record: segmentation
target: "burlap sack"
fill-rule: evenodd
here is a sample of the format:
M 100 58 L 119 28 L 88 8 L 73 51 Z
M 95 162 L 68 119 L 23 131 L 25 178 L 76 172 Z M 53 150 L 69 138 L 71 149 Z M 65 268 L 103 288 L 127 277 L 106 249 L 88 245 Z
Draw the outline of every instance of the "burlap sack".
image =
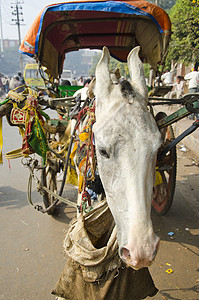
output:
M 64 245 L 67 261 L 63 271 L 52 293 L 63 298 L 73 300 L 130 300 L 143 299 L 148 296 L 152 296 L 156 294 L 157 290 L 154 285 L 153 281 L 147 268 L 136 271 L 131 268 L 125 267 L 118 255 L 118 246 L 116 238 L 116 228 L 111 214 L 106 202 L 102 202 L 87 215 L 78 219 L 72 223 L 64 241 Z

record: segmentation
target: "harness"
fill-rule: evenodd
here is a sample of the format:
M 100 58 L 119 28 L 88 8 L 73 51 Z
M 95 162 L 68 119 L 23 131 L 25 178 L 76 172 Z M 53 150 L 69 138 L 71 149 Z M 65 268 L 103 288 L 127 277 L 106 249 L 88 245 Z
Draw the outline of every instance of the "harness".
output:
M 60 201 L 64 202 L 74 207 L 78 208 L 80 212 L 88 212 L 92 209 L 91 200 L 96 199 L 98 194 L 104 193 L 103 187 L 96 168 L 96 159 L 94 139 L 94 134 L 92 130 L 93 125 L 95 122 L 95 98 L 91 99 L 87 98 L 82 108 L 80 102 L 76 112 L 72 111 L 73 115 L 72 118 L 77 120 L 70 138 L 69 143 L 63 148 L 66 153 L 65 158 L 52 148 L 47 142 L 43 127 L 44 126 L 43 115 L 47 121 L 49 117 L 40 109 L 36 102 L 37 96 L 31 93 L 31 90 L 25 90 L 23 93 L 19 94 L 14 91 L 9 91 L 9 98 L 0 105 L 2 105 L 8 102 L 12 103 L 12 109 L 11 113 L 12 117 L 12 124 L 17 125 L 21 133 L 23 140 L 23 144 L 22 148 L 7 153 L 6 158 L 10 159 L 24 156 L 26 160 L 22 159 L 22 164 L 30 169 L 30 177 L 28 183 L 28 201 L 36 209 L 44 213 L 48 211 Z M 45 161 L 47 151 L 53 152 L 55 156 L 61 159 L 64 163 L 64 174 L 61 186 L 58 195 L 46 187 L 42 185 L 40 181 L 34 173 L 34 170 L 38 170 L 46 167 L 44 166 L 40 167 L 36 159 L 29 157 L 29 154 L 36 152 L 43 157 L 43 161 Z M 67 178 L 67 183 L 71 175 L 70 167 L 74 158 L 77 160 L 77 167 L 79 168 L 78 189 L 78 193 L 81 194 L 81 202 L 80 207 L 68 199 L 61 197 L 66 180 Z M 56 199 L 47 209 L 43 209 L 40 205 L 33 205 L 31 198 L 31 194 L 32 178 L 36 181 L 38 191 L 42 194 L 46 192 Z M 1 164 L 2 144 L 2 139 L 0 134 L 0 162 Z M 0 121 L 0 132 L 1 134 L 2 127 Z M 29 136 L 31 133 L 32 139 L 30 140 Z M 73 170 L 73 181 L 75 179 Z M 84 127 L 81 129 L 82 123 Z
M 33 205 L 35 209 L 44 213 L 51 209 L 53 207 L 60 201 L 78 209 L 80 213 L 84 212 L 86 213 L 93 209 L 91 200 L 99 194 L 105 193 L 96 168 L 95 148 L 94 141 L 94 135 L 92 129 L 93 125 L 95 122 L 95 104 L 94 99 L 91 102 L 91 104 L 84 107 L 76 114 L 72 117 L 77 120 L 71 135 L 66 157 L 64 160 L 64 165 L 63 169 L 64 171 L 62 183 L 59 191 L 58 195 L 53 192 L 49 189 L 41 184 L 40 180 L 34 175 L 34 169 L 38 169 L 34 164 L 34 160 L 27 161 L 27 164 L 23 162 L 30 170 L 30 177 L 36 180 L 37 188 L 40 193 L 46 192 L 52 196 L 56 199 L 48 208 L 44 209 L 39 205 L 34 206 L 31 199 L 31 179 L 29 180 L 28 189 L 28 195 L 29 203 Z M 66 182 L 69 182 L 70 172 L 71 161 L 75 160 L 77 166 L 79 170 L 78 187 L 78 193 L 81 194 L 81 201 L 80 205 L 78 205 L 68 199 L 61 196 Z M 85 124 L 82 130 L 80 128 L 83 122 Z M 49 150 L 53 153 L 53 152 L 50 146 Z M 58 153 L 54 153 L 56 155 Z M 79 133 L 76 132 L 80 131 Z
M 95 181 L 96 171 L 95 146 L 94 145 L 94 135 L 92 129 L 93 125 L 95 122 L 95 102 L 94 99 L 91 103 L 91 105 L 84 108 L 78 113 L 77 118 L 76 130 L 78 130 L 82 119 L 84 118 L 86 123 L 82 131 L 77 135 L 73 151 L 70 155 L 70 160 L 76 158 L 76 162 L 79 169 L 78 193 L 82 195 L 81 198 L 81 204 L 79 210 L 81 211 L 88 212 L 92 209 L 91 202 L 91 198 L 93 193 L 93 189 L 88 190 L 89 182 Z M 89 206 L 89 209 L 86 207 Z

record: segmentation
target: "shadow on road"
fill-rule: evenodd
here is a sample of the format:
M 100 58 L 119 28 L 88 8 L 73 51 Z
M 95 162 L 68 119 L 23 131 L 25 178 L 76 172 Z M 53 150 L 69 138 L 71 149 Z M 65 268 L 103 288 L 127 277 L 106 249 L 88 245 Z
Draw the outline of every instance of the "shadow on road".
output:
M 52 216 L 52 218 L 59 222 L 61 222 L 65 224 L 69 224 L 76 216 L 76 209 L 72 207 L 70 207 L 66 204 L 65 203 L 62 203 L 58 204 Z
M 182 298 L 180 298 L 172 297 L 170 293 L 173 292 L 177 291 L 178 293 L 179 289 L 165 289 L 166 290 L 162 290 L 159 292 L 162 296 L 167 297 L 164 299 L 177 300 L 182 300 Z M 194 285 L 194 286 L 187 288 L 180 288 L 181 291 L 184 292 L 195 292 L 197 295 L 199 292 L 199 285 Z
M 28 204 L 27 199 L 27 195 L 26 193 L 16 189 L 9 186 L 1 186 L 0 189 L 0 207 L 6 207 L 9 209 L 14 209 L 18 208 L 19 209 L 27 205 Z
M 56 220 L 60 222 L 66 223 L 68 224 L 72 219 L 76 217 L 76 212 L 77 214 L 76 208 L 73 207 L 66 204 L 62 202 L 59 202 L 54 212 L 52 217 Z M 68 199 L 76 204 L 77 202 L 77 197 L 78 193 L 76 188 L 74 188 L 74 186 L 67 184 L 62 196 L 63 197 Z
M 194 252 L 195 255 L 199 256 L 195 251 L 189 248 L 189 244 L 190 245 L 198 247 L 199 243 L 199 220 L 198 215 L 199 211 L 197 208 L 199 204 L 198 182 L 199 178 L 198 175 L 189 175 L 184 177 L 186 181 L 186 186 L 182 181 L 178 180 L 176 186 L 173 204 L 169 212 L 164 216 L 157 216 L 152 209 L 152 218 L 155 231 L 161 240 L 178 243 L 189 251 Z M 171 232 L 175 233 L 172 237 L 168 235 Z M 192 185 L 187 186 L 189 182 L 192 182 Z M 193 186 L 193 182 L 195 182 L 197 187 Z M 189 199 L 189 201 L 186 200 Z
M 0 208 L 3 207 L 9 209 L 20 209 L 28 205 L 29 205 L 29 203 L 27 197 L 27 193 L 16 189 L 9 186 L 1 186 L 0 189 Z M 75 217 L 76 217 L 76 209 L 62 202 L 60 202 L 56 207 L 54 212 L 52 216 L 48 216 L 51 217 L 60 222 L 67 224 Z M 76 203 L 77 195 L 77 190 L 73 188 L 73 189 L 68 188 L 70 189 L 65 190 L 62 196 L 68 198 L 75 203 Z M 42 206 L 44 209 L 44 206 L 42 200 L 42 196 L 35 190 L 33 190 L 31 194 L 31 198 L 34 205 L 38 204 Z M 38 212 L 39 215 L 42 212 Z M 34 207 L 31 208 L 34 210 Z

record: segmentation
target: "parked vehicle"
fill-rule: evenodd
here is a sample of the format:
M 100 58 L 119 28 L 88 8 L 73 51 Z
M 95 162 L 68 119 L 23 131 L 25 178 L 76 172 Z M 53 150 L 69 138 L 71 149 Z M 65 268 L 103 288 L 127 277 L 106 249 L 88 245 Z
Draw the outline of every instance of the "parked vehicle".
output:
M 66 81 L 69 81 L 71 85 L 72 83 L 72 79 L 73 79 L 72 75 L 72 71 L 70 70 L 63 70 L 60 81 L 61 86 L 62 85 L 66 85 Z
M 24 74 L 23 74 L 25 82 L 26 85 L 32 87 L 32 88 L 37 87 L 43 87 L 45 86 L 44 81 L 41 76 L 39 70 L 38 64 L 34 63 L 32 64 L 26 64 L 24 71 Z

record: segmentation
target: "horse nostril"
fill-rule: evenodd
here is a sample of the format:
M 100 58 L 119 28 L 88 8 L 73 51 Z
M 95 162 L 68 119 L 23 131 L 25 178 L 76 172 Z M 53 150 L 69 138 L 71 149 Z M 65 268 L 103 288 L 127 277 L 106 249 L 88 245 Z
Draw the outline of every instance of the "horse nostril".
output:
M 123 247 L 122 250 L 122 258 L 126 259 L 126 258 L 130 257 L 130 252 L 127 248 Z
M 137 263 L 137 260 L 132 261 L 132 259 L 130 253 L 130 252 L 127 248 L 123 247 L 122 250 L 122 259 L 124 259 L 127 265 L 137 265 L 138 261 Z

